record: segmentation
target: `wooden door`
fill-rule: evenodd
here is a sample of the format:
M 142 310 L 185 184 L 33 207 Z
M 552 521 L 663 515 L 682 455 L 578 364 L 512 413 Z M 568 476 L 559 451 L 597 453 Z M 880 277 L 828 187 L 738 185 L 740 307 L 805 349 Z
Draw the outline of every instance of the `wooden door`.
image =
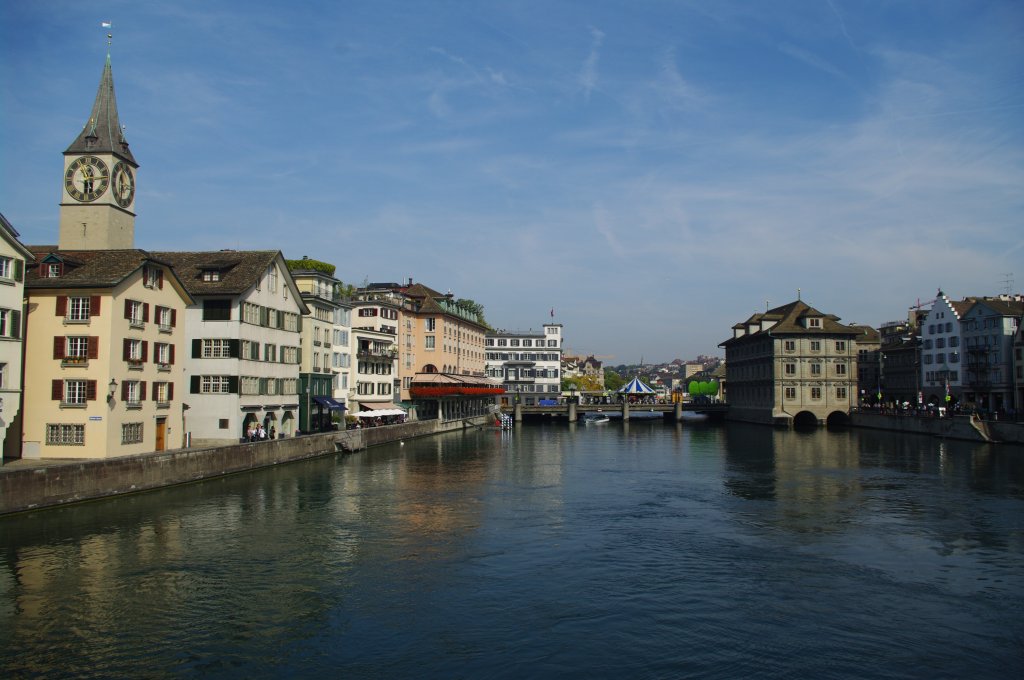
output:
M 163 451 L 166 447 L 166 418 L 156 418 L 156 434 L 155 451 Z

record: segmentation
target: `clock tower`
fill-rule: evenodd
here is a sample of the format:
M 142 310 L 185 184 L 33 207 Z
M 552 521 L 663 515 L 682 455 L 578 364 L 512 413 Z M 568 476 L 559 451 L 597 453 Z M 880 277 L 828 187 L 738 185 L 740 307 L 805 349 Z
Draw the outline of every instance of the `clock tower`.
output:
M 117 111 L 110 57 L 108 52 L 96 97 L 89 118 L 81 132 L 64 153 L 64 170 L 59 232 L 59 249 L 64 250 L 102 250 L 134 248 L 134 226 L 137 164 L 124 136 Z

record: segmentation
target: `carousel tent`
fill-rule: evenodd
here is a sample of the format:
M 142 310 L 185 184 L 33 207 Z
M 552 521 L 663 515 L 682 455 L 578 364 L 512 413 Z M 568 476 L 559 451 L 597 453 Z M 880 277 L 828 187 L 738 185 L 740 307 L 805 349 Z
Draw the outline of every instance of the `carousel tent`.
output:
M 637 377 L 634 377 L 631 381 L 619 389 L 616 393 L 630 395 L 652 395 L 656 393 L 655 390 L 648 386 Z

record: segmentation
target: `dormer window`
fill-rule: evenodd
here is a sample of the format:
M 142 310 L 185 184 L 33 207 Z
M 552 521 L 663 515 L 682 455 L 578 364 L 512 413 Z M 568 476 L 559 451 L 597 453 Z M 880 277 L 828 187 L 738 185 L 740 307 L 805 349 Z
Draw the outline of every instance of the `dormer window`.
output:
M 204 270 L 202 273 L 202 280 L 205 282 L 216 282 L 221 280 L 221 272 L 218 270 Z
M 807 323 L 807 328 L 822 328 L 822 321 L 820 317 L 810 317 L 806 319 Z
M 61 276 L 62 272 L 62 265 L 59 263 L 51 263 L 43 265 L 44 270 L 43 274 L 43 278 L 57 278 Z

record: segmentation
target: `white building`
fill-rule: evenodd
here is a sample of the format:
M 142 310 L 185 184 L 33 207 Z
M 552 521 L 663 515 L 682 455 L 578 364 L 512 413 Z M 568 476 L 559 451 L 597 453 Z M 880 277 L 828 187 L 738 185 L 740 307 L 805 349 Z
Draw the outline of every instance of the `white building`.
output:
M 24 295 L 25 264 L 34 258 L 18 238 L 19 234 L 1 213 L 0 215 L 0 452 L 7 451 L 6 437 L 9 425 L 19 414 L 21 392 L 23 323 L 22 310 Z M 13 458 L 20 450 L 20 441 L 12 441 L 9 453 Z
M 507 405 L 517 398 L 525 405 L 536 405 L 542 400 L 557 400 L 561 392 L 561 366 L 563 346 L 562 324 L 543 324 L 541 331 L 503 331 L 489 332 L 485 339 L 487 376 L 502 381 L 506 394 L 502 396 L 502 404 Z
M 186 309 L 185 330 L 190 351 L 184 367 L 189 387 L 187 425 L 194 446 L 236 442 L 245 437 L 250 428 L 260 423 L 280 436 L 293 434 L 298 426 L 300 401 L 299 386 L 302 316 L 309 312 L 279 251 L 218 251 L 210 252 L 164 252 L 153 255 L 170 262 L 195 302 Z

